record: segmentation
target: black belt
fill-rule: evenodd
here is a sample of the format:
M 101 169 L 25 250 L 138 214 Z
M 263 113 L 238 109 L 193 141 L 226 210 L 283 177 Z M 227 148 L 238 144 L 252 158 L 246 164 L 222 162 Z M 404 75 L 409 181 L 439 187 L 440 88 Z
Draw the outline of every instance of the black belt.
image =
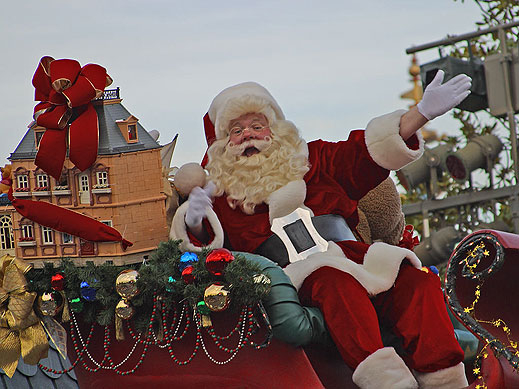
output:
M 350 228 L 342 216 L 330 214 L 311 217 L 312 223 L 319 234 L 327 241 L 335 241 L 356 240 Z M 256 249 L 255 253 L 268 258 L 277 263 L 282 267 L 289 265 L 289 258 L 287 250 L 281 239 L 274 233 Z M 297 233 L 292 235 L 287 229 L 290 240 L 300 247 L 305 247 L 313 244 L 313 241 L 304 241 L 309 238 L 304 234 Z

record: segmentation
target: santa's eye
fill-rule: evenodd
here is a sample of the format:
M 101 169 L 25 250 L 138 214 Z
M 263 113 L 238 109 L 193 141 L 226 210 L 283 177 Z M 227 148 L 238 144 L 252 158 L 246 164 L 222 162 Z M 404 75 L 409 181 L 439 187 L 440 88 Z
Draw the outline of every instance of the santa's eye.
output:
M 240 135 L 243 131 L 243 129 L 239 127 L 234 127 L 230 130 L 230 134 L 236 136 Z
M 264 128 L 265 127 L 260 124 L 253 124 L 251 127 L 254 131 L 259 132 L 263 130 Z

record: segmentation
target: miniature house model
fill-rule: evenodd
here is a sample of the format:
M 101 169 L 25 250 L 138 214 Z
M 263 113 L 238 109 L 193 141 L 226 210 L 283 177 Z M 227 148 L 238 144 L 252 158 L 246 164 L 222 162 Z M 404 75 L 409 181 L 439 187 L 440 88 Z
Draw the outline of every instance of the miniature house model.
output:
M 104 96 L 94 102 L 99 122 L 99 144 L 97 160 L 90 168 L 81 172 L 66 158 L 60 181 L 51 177 L 34 164 L 39 142 L 45 129 L 34 125 L 27 132 L 9 159 L 12 165 L 14 196 L 52 203 L 86 215 L 113 227 L 134 245 L 124 251 L 119 243 L 111 242 L 96 243 L 81 240 L 77 237 L 41 226 L 19 215 L 12 206 L 6 205 L 0 209 L 0 220 L 2 224 L 2 252 L 9 252 L 39 268 L 44 263 L 64 257 L 76 258 L 79 265 L 92 261 L 96 263 L 110 261 L 117 265 L 141 260 L 162 241 L 168 238 L 165 210 L 165 196 L 163 186 L 162 165 L 160 153 L 161 147 L 139 123 L 137 118 L 129 113 L 122 104 L 118 89 L 104 91 Z

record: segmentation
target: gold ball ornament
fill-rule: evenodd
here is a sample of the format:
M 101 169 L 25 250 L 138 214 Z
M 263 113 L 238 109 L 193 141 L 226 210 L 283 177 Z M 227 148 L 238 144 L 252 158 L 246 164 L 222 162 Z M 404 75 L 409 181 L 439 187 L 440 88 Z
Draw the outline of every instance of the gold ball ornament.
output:
M 133 315 L 134 315 L 135 311 L 134 307 L 127 301 L 125 299 L 121 299 L 117 305 L 115 309 L 115 314 L 120 318 L 126 320 L 130 319 Z
M 52 293 L 45 293 L 38 297 L 37 305 L 40 312 L 45 316 L 54 316 L 59 313 L 63 305 L 59 303 L 56 298 L 56 294 Z
M 416 76 L 420 75 L 420 66 L 416 65 L 418 64 L 413 64 L 409 69 L 409 74 L 412 76 Z
M 139 292 L 137 285 L 137 280 L 140 274 L 136 270 L 128 269 L 121 272 L 118 276 L 116 280 L 116 291 L 122 298 L 126 299 L 130 299 L 136 296 Z
M 214 283 L 206 288 L 204 295 L 204 301 L 207 307 L 212 311 L 217 312 L 225 310 L 229 306 L 230 302 L 230 292 L 224 284 L 218 283 Z

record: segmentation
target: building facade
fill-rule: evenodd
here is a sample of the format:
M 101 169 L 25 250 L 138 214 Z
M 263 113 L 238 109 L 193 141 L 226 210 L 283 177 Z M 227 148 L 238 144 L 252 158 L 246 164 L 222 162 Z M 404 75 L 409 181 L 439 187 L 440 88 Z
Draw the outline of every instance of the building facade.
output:
M 122 104 L 118 89 L 105 91 L 103 98 L 94 102 L 99 122 L 99 145 L 97 161 L 88 169 L 80 172 L 67 158 L 60 179 L 56 180 L 37 167 L 34 162 L 40 141 L 45 129 L 34 126 L 30 128 L 9 158 L 12 166 L 13 191 L 15 197 L 52 203 L 86 215 L 117 229 L 133 245 L 124 251 L 119 243 L 113 242 L 100 243 L 84 241 L 77 237 L 39 225 L 17 213 L 8 203 L 0 208 L 0 247 L 2 251 L 13 253 L 19 258 L 27 260 L 39 268 L 43 263 L 70 256 L 80 265 L 88 261 L 100 262 L 111 261 L 117 265 L 141 260 L 162 241 L 169 239 L 165 211 L 165 199 L 160 151 L 161 147 L 141 125 L 136 117 L 130 114 Z

